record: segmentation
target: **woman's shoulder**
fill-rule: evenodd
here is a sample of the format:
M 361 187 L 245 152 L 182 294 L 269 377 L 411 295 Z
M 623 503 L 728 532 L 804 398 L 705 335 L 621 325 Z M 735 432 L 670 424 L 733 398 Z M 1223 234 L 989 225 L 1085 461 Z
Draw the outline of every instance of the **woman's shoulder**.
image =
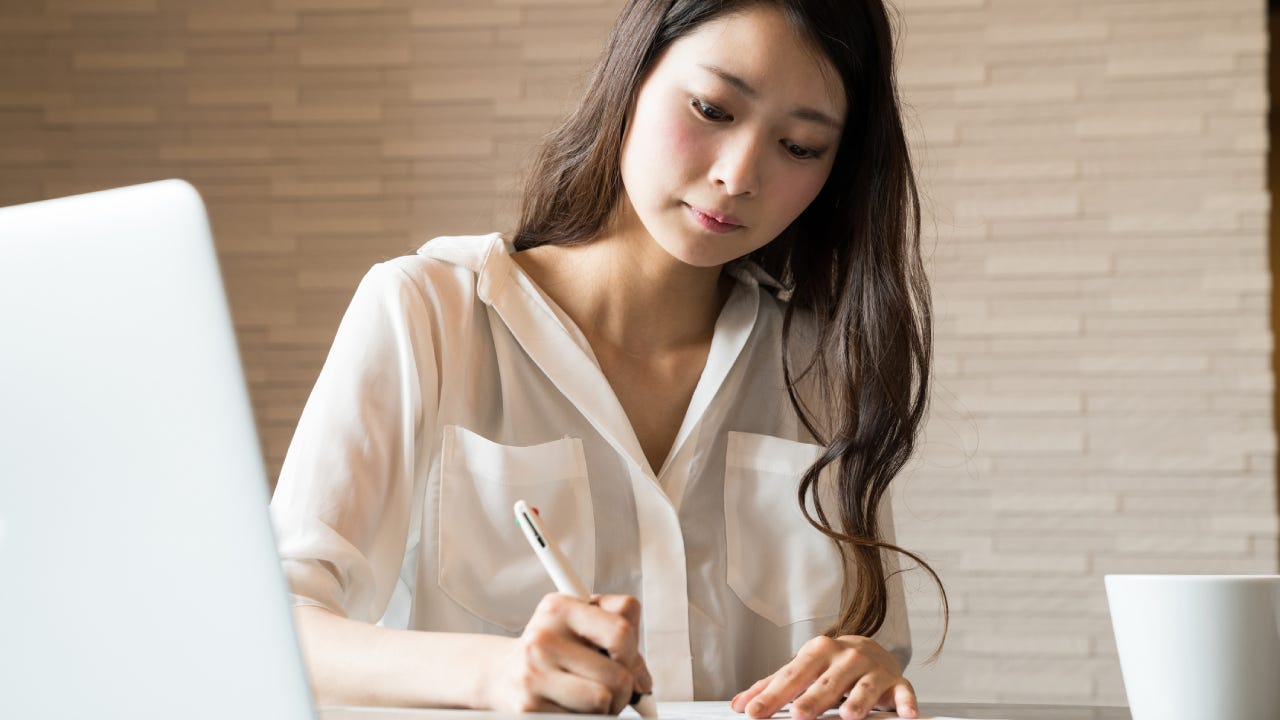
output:
M 495 243 L 501 249 L 503 240 L 498 234 L 484 236 L 444 237 L 432 239 L 412 254 L 391 258 L 375 264 L 366 272 L 355 291 L 347 310 L 347 316 L 363 319 L 364 324 L 375 326 L 384 321 L 396 326 L 428 325 L 439 328 L 452 327 L 474 315 L 467 311 L 479 301 L 479 280 L 485 265 L 485 259 Z
M 368 272 L 361 285 L 374 285 L 389 289 L 397 288 L 402 290 L 413 289 L 428 299 L 459 299 L 475 296 L 478 279 L 495 252 L 505 253 L 505 240 L 497 232 L 486 235 L 464 236 L 442 236 L 431 239 L 413 253 L 389 259 L 374 265 Z

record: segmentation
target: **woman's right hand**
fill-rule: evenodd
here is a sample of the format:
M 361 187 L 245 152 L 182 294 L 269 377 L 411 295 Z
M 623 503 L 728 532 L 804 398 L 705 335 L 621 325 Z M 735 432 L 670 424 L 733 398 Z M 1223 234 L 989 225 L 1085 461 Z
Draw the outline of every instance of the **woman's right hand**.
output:
M 634 597 L 617 595 L 597 595 L 589 604 L 558 592 L 543 597 L 521 636 L 511 641 L 506 652 L 497 657 L 482 685 L 486 694 L 482 705 L 497 711 L 616 714 L 626 707 L 634 692 L 652 692 L 652 679 L 638 650 L 639 603 Z

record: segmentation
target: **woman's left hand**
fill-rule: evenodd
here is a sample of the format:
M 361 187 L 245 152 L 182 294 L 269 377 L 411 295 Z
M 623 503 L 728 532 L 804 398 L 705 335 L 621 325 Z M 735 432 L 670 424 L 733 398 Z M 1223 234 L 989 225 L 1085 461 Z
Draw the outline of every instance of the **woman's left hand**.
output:
M 838 704 L 841 720 L 862 720 L 872 709 L 895 710 L 902 718 L 915 718 L 918 712 L 916 696 L 912 684 L 902 676 L 902 670 L 896 659 L 875 641 L 862 636 L 843 636 L 835 638 L 820 636 L 806 642 L 795 658 L 771 675 L 759 681 L 733 698 L 730 706 L 737 712 L 744 712 L 753 718 L 768 718 L 790 702 L 790 716 L 796 720 L 813 720 Z

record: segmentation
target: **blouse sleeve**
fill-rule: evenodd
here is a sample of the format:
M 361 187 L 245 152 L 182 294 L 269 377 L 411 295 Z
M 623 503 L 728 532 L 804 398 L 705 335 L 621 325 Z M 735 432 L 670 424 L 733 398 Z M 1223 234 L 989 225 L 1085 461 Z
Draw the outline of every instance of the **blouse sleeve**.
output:
M 396 265 L 385 263 L 372 268 L 360 284 L 342 320 L 328 356 L 302 414 L 286 456 L 271 505 L 279 552 L 295 605 L 314 605 L 351 618 L 373 623 L 383 615 L 398 580 L 411 520 L 419 439 L 423 437 L 424 409 L 434 418 L 439 385 L 430 314 L 421 290 Z

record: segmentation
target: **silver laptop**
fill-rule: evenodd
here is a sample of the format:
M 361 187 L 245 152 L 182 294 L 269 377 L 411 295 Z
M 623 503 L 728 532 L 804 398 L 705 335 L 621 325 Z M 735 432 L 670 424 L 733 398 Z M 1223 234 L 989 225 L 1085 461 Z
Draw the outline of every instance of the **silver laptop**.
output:
M 295 637 L 287 593 L 267 511 L 268 487 L 206 215 L 197 191 L 181 180 L 170 180 L 0 209 L 0 719 L 89 718 L 96 720 L 308 720 L 317 717 Z M 323 720 L 501 720 L 509 715 L 451 710 L 324 708 Z
M 311 719 L 314 715 L 267 512 L 268 486 L 203 205 L 190 184 L 172 180 L 0 209 L 0 718 L 210 718 Z
M 89 718 L 96 720 L 308 720 L 317 717 L 295 637 L 287 593 L 267 511 L 268 487 L 204 207 L 196 191 L 182 180 L 170 180 L 0 209 L 0 719 Z M 466 711 L 324 707 L 323 720 L 502 720 L 510 715 Z M 543 715 L 546 720 L 581 720 L 592 717 Z

